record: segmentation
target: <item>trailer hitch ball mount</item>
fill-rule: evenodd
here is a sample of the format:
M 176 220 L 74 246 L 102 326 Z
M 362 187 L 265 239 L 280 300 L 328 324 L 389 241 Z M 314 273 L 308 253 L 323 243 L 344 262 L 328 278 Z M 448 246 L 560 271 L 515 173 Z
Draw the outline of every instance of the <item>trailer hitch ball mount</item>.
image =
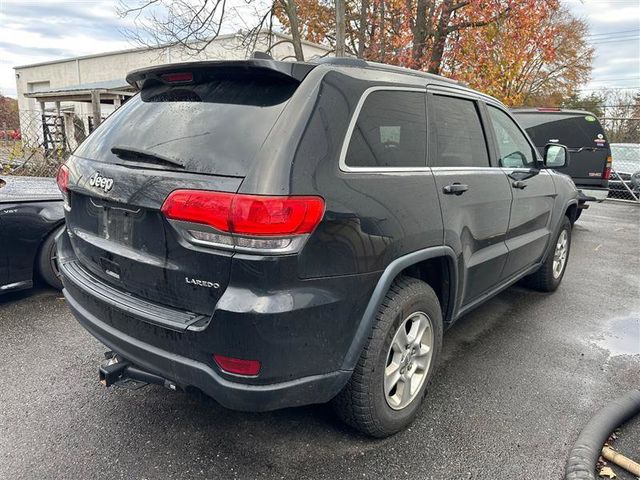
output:
M 106 362 L 99 366 L 99 381 L 103 386 L 108 387 L 113 385 L 122 384 L 129 380 L 133 380 L 145 384 L 156 384 L 175 391 L 180 389 L 175 383 L 165 378 L 137 367 L 116 353 L 110 351 L 105 353 Z

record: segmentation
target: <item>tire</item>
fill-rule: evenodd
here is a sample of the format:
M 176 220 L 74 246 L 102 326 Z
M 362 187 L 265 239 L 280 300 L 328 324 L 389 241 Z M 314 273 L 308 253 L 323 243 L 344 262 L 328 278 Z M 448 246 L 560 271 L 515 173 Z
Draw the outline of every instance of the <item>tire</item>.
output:
M 564 216 L 561 228 L 554 240 L 554 248 L 545 261 L 537 271 L 531 275 L 527 277 L 527 285 L 533 289 L 544 292 L 551 292 L 556 290 L 560 284 L 564 275 L 569 258 L 571 242 L 571 223 L 568 217 Z M 564 232 L 566 243 L 566 249 L 564 253 L 564 261 L 559 272 L 556 268 L 554 272 L 554 264 L 559 250 L 559 241 Z
M 409 277 L 400 277 L 391 286 L 380 307 L 372 330 L 350 380 L 345 387 L 332 401 L 334 409 L 341 419 L 361 432 L 374 437 L 382 438 L 396 433 L 408 426 L 415 418 L 423 401 L 427 387 L 433 375 L 442 347 L 443 326 L 441 308 L 436 294 L 425 282 Z M 427 326 L 419 348 L 414 346 L 414 353 L 407 356 L 408 350 L 395 350 L 400 343 L 411 342 L 411 338 L 416 339 L 425 318 Z M 393 371 L 397 365 L 406 365 L 403 369 L 398 368 L 395 372 L 403 372 L 395 387 L 388 390 L 395 395 L 387 395 L 385 387 L 392 384 L 395 377 L 386 375 L 386 371 Z M 410 374 L 415 390 L 413 394 L 409 388 L 406 399 L 402 394 L 405 386 L 404 379 Z M 425 354 L 427 342 L 431 344 L 431 355 Z M 406 337 L 399 331 L 402 325 Z M 409 400 L 404 406 L 401 399 Z
M 40 248 L 37 260 L 37 270 L 40 277 L 50 286 L 56 289 L 60 290 L 63 288 L 62 283 L 59 277 L 57 262 L 55 238 L 59 232 L 63 230 L 65 226 L 62 226 L 57 228 L 46 237 Z

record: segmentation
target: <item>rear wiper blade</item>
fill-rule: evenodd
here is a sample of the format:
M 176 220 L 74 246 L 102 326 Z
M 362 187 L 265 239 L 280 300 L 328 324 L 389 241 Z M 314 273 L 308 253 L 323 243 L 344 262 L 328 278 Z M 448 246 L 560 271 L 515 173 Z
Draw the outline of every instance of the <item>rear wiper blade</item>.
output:
M 110 149 L 112 153 L 121 159 L 141 163 L 150 163 L 158 165 L 165 165 L 167 166 L 185 168 L 184 164 L 183 164 L 177 160 L 149 151 L 127 146 L 115 146 Z

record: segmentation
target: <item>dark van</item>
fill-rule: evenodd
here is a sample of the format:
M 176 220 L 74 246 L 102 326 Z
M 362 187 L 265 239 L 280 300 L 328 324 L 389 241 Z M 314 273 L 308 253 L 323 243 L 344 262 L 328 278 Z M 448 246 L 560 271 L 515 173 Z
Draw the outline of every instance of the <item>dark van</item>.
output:
M 567 146 L 571 153 L 571 163 L 561 172 L 570 176 L 578 188 L 582 190 L 584 194 L 593 196 L 599 199 L 606 198 L 608 191 L 608 184 L 612 159 L 610 146 L 603 128 L 596 116 L 589 112 L 577 110 L 569 110 L 558 108 L 524 108 L 512 110 L 513 115 L 526 130 L 538 149 L 542 153 L 548 143 L 558 143 Z

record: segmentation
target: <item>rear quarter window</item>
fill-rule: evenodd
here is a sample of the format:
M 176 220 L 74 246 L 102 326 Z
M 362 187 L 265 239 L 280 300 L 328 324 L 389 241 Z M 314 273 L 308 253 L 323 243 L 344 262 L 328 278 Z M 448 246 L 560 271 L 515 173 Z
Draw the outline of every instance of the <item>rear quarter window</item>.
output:
M 145 88 L 112 115 L 76 150 L 75 155 L 86 158 L 118 163 L 119 159 L 110 150 L 114 147 L 127 147 L 150 152 L 163 157 L 175 160 L 184 165 L 186 171 L 231 176 L 245 176 L 250 169 L 257 153 L 297 87 L 298 83 L 271 79 L 248 78 L 246 79 L 217 80 L 194 85 L 168 85 L 160 84 Z
M 425 93 L 421 91 L 397 90 L 375 90 L 368 94 L 361 108 L 352 132 L 344 160 L 347 167 L 381 167 L 385 168 L 426 167 L 426 112 Z

